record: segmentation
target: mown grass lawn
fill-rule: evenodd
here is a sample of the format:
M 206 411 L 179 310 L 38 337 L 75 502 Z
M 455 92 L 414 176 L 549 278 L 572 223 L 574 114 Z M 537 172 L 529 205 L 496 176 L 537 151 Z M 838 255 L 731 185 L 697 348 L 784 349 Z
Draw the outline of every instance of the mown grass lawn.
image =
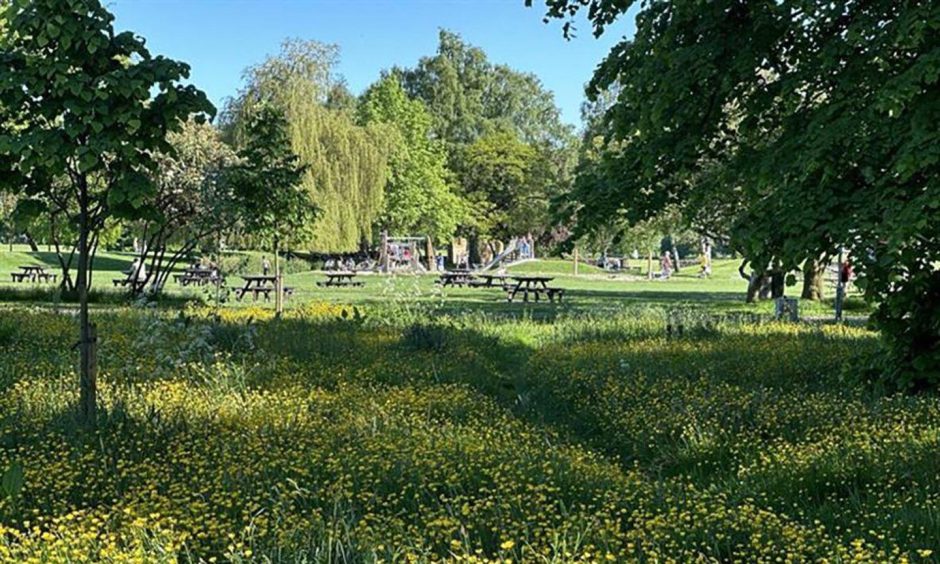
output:
M 667 281 L 648 280 L 645 275 L 610 274 L 588 265 L 581 265 L 578 276 L 574 275 L 571 261 L 548 259 L 523 263 L 509 268 L 507 274 L 541 274 L 555 277 L 551 284 L 567 291 L 562 305 L 542 304 L 507 304 L 504 292 L 492 289 L 437 288 L 435 274 L 387 276 L 363 275 L 364 288 L 321 288 L 316 283 L 326 279 L 321 272 L 311 270 L 301 261 L 285 262 L 285 285 L 294 289 L 294 298 L 288 301 L 287 308 L 300 307 L 311 301 L 353 305 L 381 304 L 391 299 L 441 304 L 442 311 L 449 313 L 484 312 L 504 316 L 532 316 L 550 318 L 573 312 L 611 314 L 626 308 L 646 307 L 711 313 L 771 315 L 773 311 L 772 303 L 743 304 L 743 296 L 746 286 L 737 271 L 738 262 L 734 260 L 716 260 L 711 278 L 698 278 L 698 267 L 687 267 Z M 57 257 L 44 249 L 32 254 L 26 246 L 17 245 L 12 253 L 6 248 L 0 249 L 0 301 L 30 302 L 39 304 L 58 301 L 53 285 L 13 284 L 10 277 L 21 265 L 44 264 L 51 272 L 58 272 Z M 95 301 L 112 305 L 123 300 L 124 291 L 113 287 L 110 280 L 123 277 L 134 258 L 128 253 L 100 252 L 96 260 Z M 243 284 L 239 274 L 260 272 L 262 252 L 242 253 L 230 253 L 225 260 L 228 288 L 233 289 Z M 181 287 L 170 280 L 166 294 L 174 306 L 187 301 L 214 302 L 217 296 L 213 289 Z M 818 319 L 831 316 L 834 287 L 827 285 L 827 299 L 819 303 L 801 302 L 801 312 L 806 316 Z M 847 306 L 848 314 L 862 320 L 869 311 L 852 288 Z M 271 303 L 234 300 L 234 296 L 221 292 L 226 307 L 274 307 Z M 799 287 L 788 288 L 789 295 L 798 295 Z

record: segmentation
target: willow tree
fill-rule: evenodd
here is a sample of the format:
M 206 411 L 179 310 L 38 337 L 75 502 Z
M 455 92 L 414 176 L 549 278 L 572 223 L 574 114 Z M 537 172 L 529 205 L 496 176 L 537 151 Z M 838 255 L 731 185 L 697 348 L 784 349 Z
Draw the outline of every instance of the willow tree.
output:
M 352 252 L 372 238 L 372 227 L 381 212 L 386 181 L 389 145 L 387 128 L 379 126 L 357 126 L 349 112 L 334 108 L 330 101 L 343 83 L 333 73 L 337 55 L 336 47 L 312 41 L 289 40 L 283 44 L 281 53 L 247 70 L 244 74 L 246 85 L 228 107 L 225 116 L 227 132 L 237 141 L 244 133 L 248 118 L 259 105 L 270 103 L 280 108 L 287 119 L 292 148 L 306 169 L 302 182 L 319 211 L 308 239 L 298 245 L 317 252 Z

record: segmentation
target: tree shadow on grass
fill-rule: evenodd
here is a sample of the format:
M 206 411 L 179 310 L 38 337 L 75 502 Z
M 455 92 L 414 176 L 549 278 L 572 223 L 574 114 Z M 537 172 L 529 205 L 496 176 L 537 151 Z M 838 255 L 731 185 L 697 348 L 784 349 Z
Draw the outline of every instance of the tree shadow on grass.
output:
M 106 256 L 99 255 L 95 257 L 93 265 L 95 271 L 124 271 L 128 270 L 133 262 L 134 258 L 130 253 L 125 256 L 116 256 L 113 253 Z M 60 264 L 55 252 L 44 251 L 26 253 L 32 260 L 23 261 L 23 266 L 38 263 L 50 270 L 54 272 L 60 269 Z M 77 265 L 77 255 L 73 259 L 72 266 L 73 270 Z M 68 260 L 68 252 L 64 251 L 63 256 Z

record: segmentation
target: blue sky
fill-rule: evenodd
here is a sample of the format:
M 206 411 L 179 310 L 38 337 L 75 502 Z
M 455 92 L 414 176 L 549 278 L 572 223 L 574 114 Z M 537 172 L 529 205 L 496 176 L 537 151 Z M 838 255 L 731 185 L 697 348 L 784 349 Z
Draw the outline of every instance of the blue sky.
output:
M 565 121 L 579 126 L 584 83 L 589 80 L 595 67 L 624 34 L 632 34 L 632 23 L 623 22 L 595 40 L 586 21 L 579 26 L 579 37 L 567 42 L 562 36 L 560 22 L 542 23 L 543 8 L 536 0 L 534 8 L 526 8 L 521 0 L 104 0 L 116 17 L 116 30 L 130 30 L 146 38 L 150 51 L 188 62 L 192 68 L 192 82 L 205 91 L 217 106 L 239 89 L 243 69 L 278 51 L 282 39 L 296 37 L 338 44 L 342 50 L 339 70 L 355 93 L 359 93 L 379 76 L 380 71 L 395 65 L 412 67 L 420 57 L 435 52 L 439 27 L 461 33 L 465 40 L 484 49 L 492 61 L 536 74 L 555 95 Z

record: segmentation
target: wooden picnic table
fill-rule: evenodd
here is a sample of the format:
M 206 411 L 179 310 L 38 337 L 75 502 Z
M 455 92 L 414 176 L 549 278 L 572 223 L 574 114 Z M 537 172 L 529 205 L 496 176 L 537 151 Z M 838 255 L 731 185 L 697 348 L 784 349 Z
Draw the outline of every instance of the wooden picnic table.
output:
M 470 283 L 471 286 L 478 287 L 491 287 L 506 288 L 507 284 L 507 281 L 510 277 L 504 274 L 478 274 L 475 276 L 483 280 L 475 280 Z
M 37 282 L 41 279 L 48 282 L 49 281 L 55 282 L 57 275 L 46 271 L 44 266 L 38 265 L 23 265 L 19 267 L 22 272 L 15 272 L 11 273 L 11 277 L 14 282 L 23 282 L 27 281 Z
M 441 273 L 438 282 L 442 287 L 453 286 L 461 287 L 470 284 L 474 277 L 469 270 L 454 270 Z
M 219 284 L 223 282 L 224 278 L 219 275 L 218 270 L 214 268 L 196 267 L 189 267 L 181 274 L 173 275 L 177 282 L 184 286 L 191 284 L 202 286 L 212 283 Z
M 236 299 L 241 300 L 247 293 L 251 292 L 254 300 L 258 299 L 259 294 L 263 294 L 267 302 L 270 298 L 270 293 L 274 290 L 274 286 L 276 281 L 276 276 L 268 275 L 242 275 L 241 278 L 245 279 L 245 284 L 242 288 L 236 289 Z
M 112 279 L 112 282 L 115 287 L 122 286 L 132 286 L 134 290 L 139 291 L 143 289 L 146 284 L 146 279 L 141 279 L 133 280 L 133 273 L 129 273 L 125 278 Z
M 323 273 L 328 277 L 326 281 L 317 282 L 317 285 L 323 287 L 360 287 L 364 285 L 363 282 L 355 281 L 355 279 L 358 275 L 358 273 L 353 271 L 328 271 Z
M 547 297 L 550 302 L 553 302 L 556 297 L 560 300 L 565 290 L 558 288 L 549 288 L 548 283 L 554 279 L 553 277 L 537 276 L 512 276 L 511 279 L 515 281 L 515 285 L 509 285 L 507 298 L 508 302 L 513 302 L 518 294 L 522 293 L 524 302 L 528 302 L 530 292 L 534 297 L 534 301 L 539 302 L 541 296 Z
M 273 275 L 244 275 L 240 276 L 245 280 L 245 285 L 235 290 L 236 299 L 240 301 L 249 291 L 253 295 L 253 299 L 256 301 L 259 295 L 264 295 L 265 301 L 269 301 L 271 293 L 274 292 L 277 277 Z M 282 291 L 285 298 L 293 294 L 293 288 L 287 287 L 282 287 Z

